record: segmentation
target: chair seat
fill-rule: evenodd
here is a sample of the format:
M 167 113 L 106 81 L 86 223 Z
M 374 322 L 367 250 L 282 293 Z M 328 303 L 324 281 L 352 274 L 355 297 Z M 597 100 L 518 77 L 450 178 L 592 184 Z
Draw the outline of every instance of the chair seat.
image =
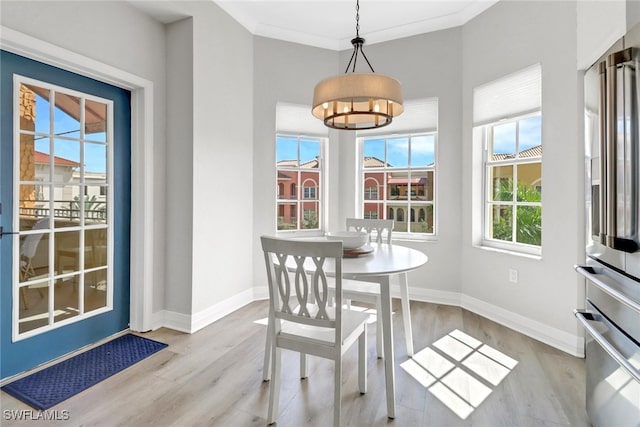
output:
M 293 337 L 297 339 L 303 339 L 311 343 L 333 345 L 335 337 L 335 330 L 333 329 L 301 324 L 285 321 L 283 321 L 280 336 L 287 338 Z M 352 342 L 359 336 L 362 325 L 367 323 L 370 314 L 349 310 L 343 309 L 342 314 L 342 341 L 344 345 Z M 334 314 L 334 310 L 328 310 L 331 318 Z

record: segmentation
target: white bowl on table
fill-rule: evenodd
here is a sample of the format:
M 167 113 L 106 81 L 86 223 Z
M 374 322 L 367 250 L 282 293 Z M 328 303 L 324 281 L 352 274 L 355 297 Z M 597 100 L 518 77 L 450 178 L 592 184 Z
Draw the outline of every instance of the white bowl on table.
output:
M 354 249 L 359 248 L 363 246 L 368 243 L 368 233 L 361 231 L 340 231 L 338 232 L 330 232 L 326 233 L 326 237 L 328 240 L 341 241 L 343 242 L 343 249 Z

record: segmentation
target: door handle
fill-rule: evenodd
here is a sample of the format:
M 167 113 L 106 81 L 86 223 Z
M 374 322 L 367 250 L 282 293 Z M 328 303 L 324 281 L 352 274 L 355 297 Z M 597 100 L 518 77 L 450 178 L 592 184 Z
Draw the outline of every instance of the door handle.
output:
M 597 277 L 597 274 L 593 268 L 586 266 L 575 266 L 575 270 L 590 281 L 601 290 L 636 312 L 640 313 L 640 305 L 636 302 L 617 290 L 613 288 Z
M 593 339 L 615 360 L 617 364 L 637 381 L 640 382 L 640 371 L 630 364 L 627 359 L 614 348 L 605 337 L 588 322 L 597 320 L 591 312 L 583 310 L 574 310 L 574 314 L 578 320 Z
M 19 234 L 16 232 L 4 232 L 2 226 L 0 226 L 0 238 L 1 240 L 4 235 L 12 235 Z

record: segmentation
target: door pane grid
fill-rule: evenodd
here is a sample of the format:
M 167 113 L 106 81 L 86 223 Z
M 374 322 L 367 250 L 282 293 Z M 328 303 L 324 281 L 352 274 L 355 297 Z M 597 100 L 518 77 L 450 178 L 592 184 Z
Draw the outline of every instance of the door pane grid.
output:
M 14 316 L 18 338 L 31 336 L 109 309 L 112 305 L 110 254 L 112 234 L 110 228 L 111 193 L 107 191 L 111 183 L 111 118 L 113 107 L 110 101 L 25 78 L 16 81 L 16 111 L 20 115 L 16 141 L 19 152 L 15 159 L 16 220 L 20 231 L 20 243 L 14 247 L 14 258 L 18 264 L 14 282 Z M 29 245 L 31 249 L 29 254 L 24 253 Z

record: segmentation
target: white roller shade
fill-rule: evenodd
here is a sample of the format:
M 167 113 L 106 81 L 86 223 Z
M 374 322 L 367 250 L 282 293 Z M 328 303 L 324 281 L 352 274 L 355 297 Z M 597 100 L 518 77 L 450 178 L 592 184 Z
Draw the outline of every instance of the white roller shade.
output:
M 306 105 L 293 104 L 289 103 L 278 103 L 276 107 L 276 131 L 281 134 L 300 135 L 326 137 L 328 134 L 328 129 L 321 120 L 316 119 L 311 112 L 311 107 Z
M 541 110 L 541 68 L 539 63 L 522 70 L 475 88 L 473 94 L 473 126 L 479 126 Z
M 387 126 L 381 128 L 363 131 L 359 131 L 358 134 L 365 137 L 377 135 L 401 134 L 437 131 L 438 123 L 438 98 L 429 98 L 425 99 L 410 100 L 404 102 L 404 112 L 393 119 L 392 123 Z

